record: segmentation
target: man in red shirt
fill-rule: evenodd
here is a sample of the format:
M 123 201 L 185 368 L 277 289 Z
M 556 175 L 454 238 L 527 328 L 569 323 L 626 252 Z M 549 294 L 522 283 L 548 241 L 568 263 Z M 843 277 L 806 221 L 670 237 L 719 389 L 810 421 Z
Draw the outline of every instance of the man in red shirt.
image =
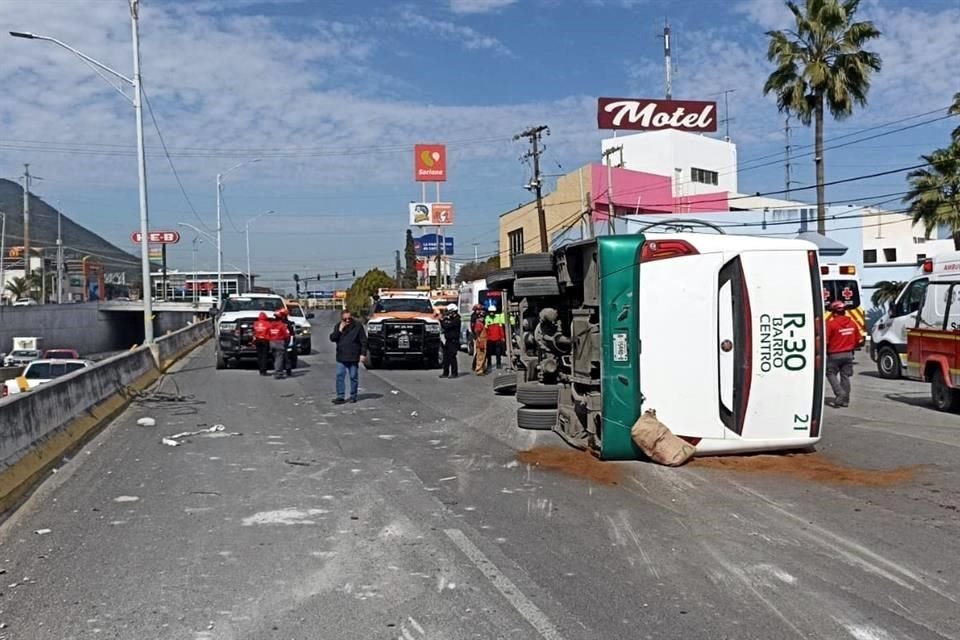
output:
M 854 353 L 860 342 L 859 326 L 845 314 L 845 303 L 837 301 L 830 305 L 831 316 L 826 323 L 826 348 L 827 354 L 826 377 L 831 386 L 835 396 L 835 407 L 849 407 L 851 387 L 850 380 L 853 374 Z

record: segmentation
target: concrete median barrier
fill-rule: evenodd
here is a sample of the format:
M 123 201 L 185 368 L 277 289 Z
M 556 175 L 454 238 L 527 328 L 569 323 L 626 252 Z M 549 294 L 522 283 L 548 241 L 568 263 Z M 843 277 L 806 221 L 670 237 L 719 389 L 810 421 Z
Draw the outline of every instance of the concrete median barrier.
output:
M 212 335 L 213 327 L 211 321 L 204 321 L 158 338 L 155 345 L 156 358 L 149 348 L 142 347 L 112 357 L 29 391 L 0 401 L 0 514 L 11 508 L 63 455 L 84 442 L 128 405 L 132 397 L 131 390 L 142 390 L 151 384 L 175 362 Z

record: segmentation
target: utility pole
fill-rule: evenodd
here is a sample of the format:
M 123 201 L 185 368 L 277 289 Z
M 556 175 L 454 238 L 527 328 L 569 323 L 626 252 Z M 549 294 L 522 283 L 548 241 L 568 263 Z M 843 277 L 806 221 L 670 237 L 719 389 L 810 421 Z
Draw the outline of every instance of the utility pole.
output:
M 23 251 L 25 263 L 25 279 L 29 282 L 31 271 L 30 248 L 29 197 L 31 182 L 31 177 L 29 171 L 29 164 L 24 164 L 23 187 L 23 232 L 24 236 Z
M 608 234 L 615 234 L 615 211 L 613 190 L 611 156 L 615 153 L 621 153 L 621 166 L 622 164 L 622 146 L 617 146 L 608 148 L 602 153 L 607 169 L 607 189 L 608 211 Z
M 149 222 L 145 142 L 142 104 L 143 100 L 140 52 L 139 15 L 139 0 L 129 0 L 131 20 L 133 69 L 132 87 L 136 126 L 138 166 L 138 181 L 141 242 L 141 261 L 142 297 L 144 308 L 143 320 L 144 328 L 144 344 L 152 346 L 154 341 L 151 269 L 149 257 Z
M 792 181 L 791 170 L 791 133 L 790 118 L 788 113 L 785 119 L 785 200 L 791 200 L 791 185 Z
M 6 253 L 5 242 L 6 220 L 6 213 L 0 210 L 0 306 L 3 306 L 4 293 L 6 288 L 5 277 L 5 259 Z
M 671 29 L 668 21 L 665 21 L 665 25 L 663 30 L 664 50 L 665 66 L 666 94 L 665 96 L 667 100 L 672 100 L 672 63 L 671 40 Z
M 725 127 L 725 141 L 729 142 L 731 140 L 730 133 L 730 123 L 733 119 L 730 117 L 729 108 L 728 97 L 730 93 L 735 92 L 735 89 L 726 89 L 722 91 L 724 103 L 724 116 L 723 120 Z
M 540 157 L 542 150 L 540 146 L 541 135 L 549 135 L 549 128 L 545 125 L 532 127 L 514 136 L 514 141 L 525 137 L 530 141 L 531 149 L 523 158 L 532 158 L 533 162 L 534 176 L 531 182 L 526 188 L 535 191 L 538 214 L 540 243 L 540 251 L 546 253 L 549 249 L 545 212 L 542 200 L 542 182 L 540 170 Z
M 62 234 L 62 214 L 58 206 L 58 218 L 57 239 L 56 243 L 57 247 L 56 261 L 57 297 L 57 304 L 62 304 L 63 282 L 63 257 Z

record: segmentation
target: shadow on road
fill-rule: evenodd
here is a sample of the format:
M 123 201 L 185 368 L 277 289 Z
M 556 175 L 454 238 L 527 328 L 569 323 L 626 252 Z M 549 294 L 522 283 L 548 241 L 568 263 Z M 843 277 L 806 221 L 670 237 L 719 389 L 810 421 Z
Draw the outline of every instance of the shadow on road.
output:
M 892 401 L 912 406 L 929 409 L 933 410 L 930 399 L 928 395 L 922 395 L 890 394 L 885 394 L 885 398 Z

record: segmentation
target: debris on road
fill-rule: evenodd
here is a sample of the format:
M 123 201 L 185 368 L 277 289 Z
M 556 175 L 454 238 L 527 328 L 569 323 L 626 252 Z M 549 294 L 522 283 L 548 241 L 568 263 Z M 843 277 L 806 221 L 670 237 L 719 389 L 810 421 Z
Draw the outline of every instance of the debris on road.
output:
M 617 485 L 622 483 L 622 469 L 619 465 L 601 462 L 588 452 L 579 450 L 555 447 L 540 447 L 529 450 L 518 452 L 517 459 L 520 463 L 558 472 L 592 481 L 599 484 L 610 485 Z
M 393 395 L 398 395 L 399 393 L 399 391 L 394 389 L 391 389 L 390 392 Z
M 294 466 L 311 466 L 311 462 L 304 461 L 298 460 L 286 459 L 283 461 L 287 464 Z
M 410 417 L 418 417 L 419 415 L 420 414 L 416 411 L 412 411 L 410 414 Z
M 151 417 L 144 417 L 137 420 L 136 424 L 139 426 L 148 427 L 152 427 L 156 425 L 156 420 Z
M 668 427 L 658 420 L 654 409 L 647 409 L 635 423 L 630 431 L 633 442 L 653 461 L 668 466 L 681 466 L 690 460 L 695 454 L 695 447 L 673 434 Z
M 216 437 L 239 436 L 243 434 L 236 432 L 225 432 L 225 426 L 222 424 L 216 424 L 208 428 L 175 434 L 162 438 L 161 443 L 168 446 L 178 446 L 183 443 L 182 440 L 193 436 L 204 437 Z
M 125 503 L 136 502 L 140 500 L 140 498 L 136 496 L 122 495 L 117 497 L 112 501 L 119 503 Z
M 698 468 L 707 468 L 735 472 L 785 476 L 798 479 L 829 484 L 869 487 L 886 487 L 910 482 L 918 471 L 926 465 L 917 465 L 884 470 L 857 468 L 833 461 L 820 452 L 775 455 L 755 455 L 697 458 L 692 464 Z
M 35 534 L 40 535 L 44 535 L 48 534 L 52 532 L 52 530 L 47 528 L 43 528 L 45 529 L 38 529 L 34 531 Z

